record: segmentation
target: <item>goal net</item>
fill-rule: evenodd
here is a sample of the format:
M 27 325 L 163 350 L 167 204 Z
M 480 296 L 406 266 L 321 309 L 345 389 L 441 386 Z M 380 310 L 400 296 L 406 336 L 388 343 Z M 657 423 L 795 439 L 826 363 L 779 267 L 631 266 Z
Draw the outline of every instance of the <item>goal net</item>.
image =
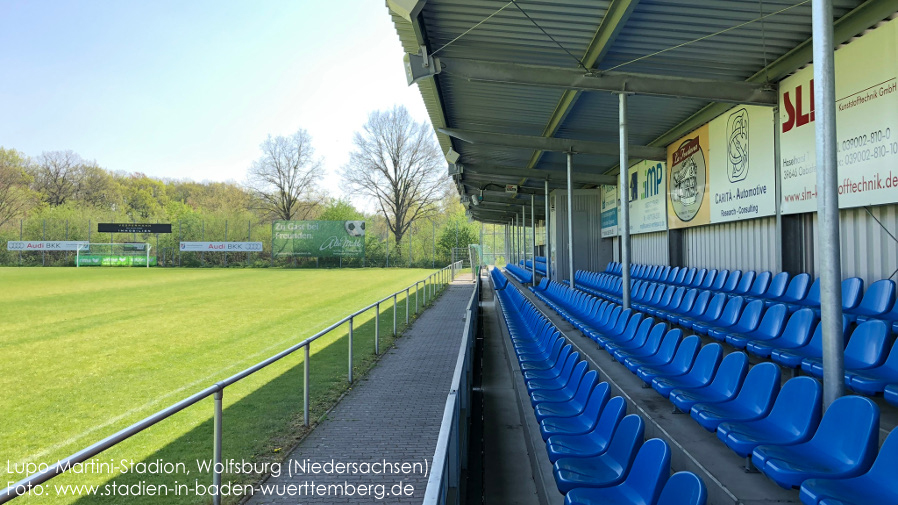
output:
M 148 243 L 136 242 L 130 243 L 90 243 L 82 246 L 77 250 L 76 266 L 133 266 L 148 267 L 157 265 L 157 257 L 151 255 L 151 247 Z

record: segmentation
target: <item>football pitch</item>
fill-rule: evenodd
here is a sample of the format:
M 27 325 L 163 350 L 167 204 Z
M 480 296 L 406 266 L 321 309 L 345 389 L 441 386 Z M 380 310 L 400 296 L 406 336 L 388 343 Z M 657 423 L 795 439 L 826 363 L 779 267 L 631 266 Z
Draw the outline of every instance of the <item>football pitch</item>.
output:
M 135 422 L 303 340 L 358 309 L 426 277 L 432 270 L 408 269 L 286 270 L 278 269 L 0 268 L 0 406 L 0 488 L 25 476 L 26 465 L 51 464 Z M 197 468 L 212 458 L 212 398 L 207 398 L 92 459 L 93 463 L 57 477 L 15 503 L 212 503 L 208 496 L 197 496 L 194 484 L 211 485 L 210 474 Z M 224 390 L 223 459 L 263 462 L 281 458 L 302 433 L 303 385 L 301 350 Z M 321 416 L 347 388 L 347 325 L 311 344 L 311 421 Z M 354 322 L 354 368 L 361 372 L 373 365 L 374 311 L 369 311 Z M 381 307 L 381 351 L 392 342 L 392 302 Z M 258 475 L 239 471 L 227 473 L 222 482 L 252 483 Z M 400 296 L 397 320 L 401 330 L 405 322 L 405 303 Z M 168 494 L 152 496 L 147 486 L 169 486 Z M 189 483 L 190 493 L 173 495 L 171 487 Z M 99 486 L 95 492 L 70 486 Z M 412 295 L 410 313 L 414 313 L 416 298 Z M 236 503 L 236 497 L 225 498 L 224 503 Z

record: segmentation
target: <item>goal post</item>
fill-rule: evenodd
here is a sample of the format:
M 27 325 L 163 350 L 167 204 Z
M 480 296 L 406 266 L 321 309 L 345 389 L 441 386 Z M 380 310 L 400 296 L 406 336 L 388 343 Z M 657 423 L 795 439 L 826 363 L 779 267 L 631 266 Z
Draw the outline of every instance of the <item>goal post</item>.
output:
M 129 266 L 148 267 L 157 265 L 157 257 L 151 255 L 152 246 L 148 243 L 138 242 L 131 242 L 127 243 L 88 243 L 77 248 L 76 267 L 85 266 Z

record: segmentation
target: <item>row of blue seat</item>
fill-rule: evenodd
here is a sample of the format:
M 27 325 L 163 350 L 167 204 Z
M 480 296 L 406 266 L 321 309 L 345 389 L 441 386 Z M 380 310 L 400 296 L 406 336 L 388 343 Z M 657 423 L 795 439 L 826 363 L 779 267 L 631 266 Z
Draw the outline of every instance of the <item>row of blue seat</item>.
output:
M 898 488 L 892 477 L 898 469 L 898 430 L 893 430 L 877 456 L 880 409 L 869 399 L 857 396 L 846 396 L 835 401 L 822 417 L 822 385 L 812 377 L 795 377 L 781 386 L 780 368 L 769 362 L 760 363 L 749 370 L 747 353 L 734 352 L 724 356 L 720 343 L 703 345 L 696 335 L 684 337 L 681 329 L 668 330 L 667 324 L 630 309 L 624 310 L 610 302 L 593 300 L 617 317 L 583 320 L 582 294 L 558 283 L 532 289 L 535 294 L 658 392 L 669 399 L 679 409 L 688 413 L 704 428 L 717 433 L 718 438 L 740 456 L 749 457 L 754 466 L 784 488 L 801 487 L 802 502 L 816 504 L 823 498 L 838 500 L 845 503 L 898 503 Z M 864 324 L 883 324 L 876 320 Z
M 797 308 L 810 307 L 820 312 L 820 278 L 810 284 L 810 275 L 801 272 L 790 279 L 786 271 L 774 275 L 770 272 L 713 270 L 637 264 L 631 266 L 634 291 L 639 280 L 673 286 L 682 286 L 745 296 L 754 299 L 762 299 L 768 303 L 783 303 Z M 869 319 L 880 319 L 887 322 L 894 332 L 898 332 L 898 304 L 896 300 L 896 283 L 888 279 L 877 280 L 865 290 L 863 280 L 855 277 L 842 280 L 842 308 L 849 321 L 863 321 Z M 592 289 L 620 294 L 620 264 L 611 262 L 603 273 L 579 271 L 575 274 L 575 281 Z
M 626 415 L 626 402 L 621 396 L 611 398 L 608 382 L 599 382 L 598 372 L 589 369 L 588 365 L 549 321 L 511 284 L 503 283 L 502 274 L 495 268 L 491 276 L 526 385 L 542 437 L 546 444 L 558 488 L 565 496 L 565 504 L 657 504 L 704 505 L 707 500 L 707 491 L 701 479 L 689 472 L 680 472 L 670 476 L 670 449 L 667 443 L 659 439 L 644 441 L 645 423 L 638 415 Z
M 537 257 L 535 261 L 535 271 L 542 276 L 545 277 L 547 273 L 547 265 L 545 257 Z M 518 263 L 526 269 L 530 270 L 534 268 L 534 260 L 522 260 Z
M 636 289 L 631 300 L 632 306 L 637 310 L 729 344 L 764 359 L 769 358 L 785 367 L 796 368 L 818 377 L 822 377 L 822 327 L 818 319 L 819 313 L 809 308 L 802 308 L 789 315 L 789 306 L 740 296 L 685 288 L 668 286 L 658 290 L 654 284 L 646 283 Z M 860 323 L 852 333 L 847 315 L 842 323 L 848 343 L 844 353 L 845 373 L 845 384 L 854 391 L 868 395 L 882 394 L 892 385 L 898 389 L 898 346 L 893 346 L 888 327 L 882 320 L 869 319 Z M 597 305 L 593 303 L 587 307 L 582 296 L 581 304 L 573 308 L 581 311 L 581 316 L 595 319 Z M 620 302 L 615 293 L 591 291 L 612 302 Z M 567 290 L 567 286 L 554 283 L 553 289 Z M 549 282 L 541 282 L 540 289 L 549 289 Z
M 531 284 L 533 280 L 533 276 L 531 271 L 527 270 L 520 266 L 509 263 L 505 268 L 507 274 L 511 276 L 515 279 L 522 284 Z

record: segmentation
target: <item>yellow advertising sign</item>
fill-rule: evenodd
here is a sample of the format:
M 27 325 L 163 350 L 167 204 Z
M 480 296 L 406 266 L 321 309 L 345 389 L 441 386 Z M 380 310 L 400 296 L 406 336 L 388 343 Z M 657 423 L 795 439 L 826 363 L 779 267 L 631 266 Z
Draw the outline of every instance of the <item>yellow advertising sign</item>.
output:
M 710 223 L 709 184 L 708 166 L 710 159 L 709 126 L 706 124 L 668 146 L 667 162 L 668 170 L 667 198 L 668 212 L 668 228 L 673 229 L 703 225 Z

